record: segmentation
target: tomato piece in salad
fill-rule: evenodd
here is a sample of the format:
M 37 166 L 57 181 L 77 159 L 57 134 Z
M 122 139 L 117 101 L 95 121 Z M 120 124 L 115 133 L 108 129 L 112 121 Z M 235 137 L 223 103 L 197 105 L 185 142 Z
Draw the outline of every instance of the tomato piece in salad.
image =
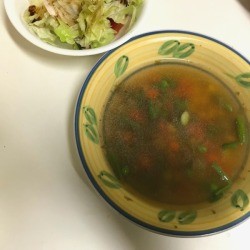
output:
M 124 25 L 120 23 L 116 23 L 112 18 L 108 18 L 108 19 L 110 22 L 111 28 L 117 32 L 115 33 L 119 33 L 119 32 L 122 28 Z

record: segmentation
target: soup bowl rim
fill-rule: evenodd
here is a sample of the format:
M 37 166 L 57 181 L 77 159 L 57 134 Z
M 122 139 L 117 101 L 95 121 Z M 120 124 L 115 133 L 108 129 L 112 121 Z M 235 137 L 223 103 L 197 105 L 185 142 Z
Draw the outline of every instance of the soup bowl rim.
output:
M 75 137 L 75 141 L 79 156 L 83 167 L 91 183 L 99 195 L 114 209 L 130 221 L 148 230 L 159 234 L 172 236 L 179 237 L 192 237 L 212 235 L 217 233 L 222 232 L 238 225 L 250 217 L 250 211 L 238 218 L 228 223 L 221 226 L 209 229 L 196 231 L 178 231 L 157 227 L 143 221 L 133 216 L 127 212 L 114 202 L 103 190 L 92 175 L 83 153 L 81 149 L 81 145 L 79 133 L 79 125 L 78 120 L 81 107 L 81 102 L 84 95 L 86 89 L 93 75 L 101 64 L 112 54 L 117 50 L 129 43 L 138 39 L 149 36 L 157 34 L 165 34 L 174 33 L 186 35 L 191 35 L 197 37 L 204 38 L 214 42 L 230 50 L 235 54 L 243 59 L 247 63 L 250 65 L 250 62 L 247 58 L 227 44 L 209 36 L 194 32 L 187 31 L 183 30 L 157 30 L 140 34 L 133 37 L 123 44 L 116 48 L 105 53 L 96 63 L 87 76 L 80 90 L 77 100 L 75 108 L 74 123 Z

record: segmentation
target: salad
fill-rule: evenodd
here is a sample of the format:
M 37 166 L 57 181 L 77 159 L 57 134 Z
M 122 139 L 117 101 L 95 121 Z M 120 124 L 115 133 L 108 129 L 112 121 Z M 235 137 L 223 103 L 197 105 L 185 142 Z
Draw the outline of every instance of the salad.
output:
M 129 30 L 136 20 L 139 10 L 143 3 L 143 0 L 30 0 L 30 4 L 24 13 L 24 19 L 30 30 L 38 36 L 42 40 L 53 45 L 70 49 L 86 49 L 97 48 L 108 44 L 117 38 L 124 30 Z

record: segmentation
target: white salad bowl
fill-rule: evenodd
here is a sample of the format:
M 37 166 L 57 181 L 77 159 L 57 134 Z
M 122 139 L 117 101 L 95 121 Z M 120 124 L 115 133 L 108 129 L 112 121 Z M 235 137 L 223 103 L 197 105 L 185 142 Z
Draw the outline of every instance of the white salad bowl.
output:
M 130 29 L 117 37 L 116 39 L 109 44 L 101 47 L 96 48 L 88 49 L 77 50 L 59 47 L 49 44 L 43 41 L 36 35 L 31 32 L 25 22 L 23 18 L 24 11 L 28 8 L 29 4 L 29 0 L 4 0 L 4 4 L 6 12 L 12 24 L 19 33 L 26 39 L 33 44 L 40 48 L 53 53 L 70 56 L 86 56 L 98 54 L 106 52 L 115 48 L 126 42 L 128 40 L 133 36 L 139 24 L 143 21 L 144 16 L 145 18 L 145 14 L 147 3 L 146 5 L 147 0 L 144 0 L 144 2 L 136 21 Z

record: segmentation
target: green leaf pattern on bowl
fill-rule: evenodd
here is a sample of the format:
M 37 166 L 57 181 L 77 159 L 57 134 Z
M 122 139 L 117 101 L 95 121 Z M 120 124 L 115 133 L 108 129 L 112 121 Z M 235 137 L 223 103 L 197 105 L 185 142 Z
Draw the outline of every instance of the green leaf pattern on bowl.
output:
M 226 75 L 233 79 L 240 85 L 243 87 L 248 88 L 250 88 L 250 72 L 246 72 L 241 74 L 240 74 L 236 76 L 234 76 L 230 74 L 226 73 Z
M 178 222 L 183 225 L 185 224 L 189 224 L 193 222 L 196 218 L 197 216 L 197 212 L 195 211 L 187 211 L 180 213 L 178 217 Z
M 163 44 L 161 46 L 158 51 L 158 54 L 161 55 L 168 55 L 172 53 L 179 47 L 180 43 L 178 40 L 171 40 L 167 41 Z
M 250 87 L 250 72 L 246 72 L 248 73 L 239 74 L 241 75 L 236 76 L 236 78 L 235 78 L 238 83 L 242 86 L 248 88 Z
M 84 124 L 83 127 L 84 125 L 84 130 L 85 134 L 93 143 L 97 144 L 99 143 L 98 132 L 97 134 L 96 130 L 92 124 Z
M 96 115 L 94 109 L 88 106 L 84 106 L 83 109 L 83 113 L 87 122 L 88 123 L 83 124 L 85 136 L 86 135 L 93 143 L 98 144 L 99 142 L 99 138 L 96 126 L 97 124 L 97 120 Z
M 231 198 L 231 200 L 232 206 L 242 211 L 247 207 L 249 203 L 249 199 L 247 195 L 243 190 L 239 189 L 236 191 L 235 191 Z M 190 224 L 196 219 L 197 215 L 197 211 L 191 210 L 189 211 L 184 211 L 179 213 L 177 217 L 177 221 L 182 225 Z M 176 216 L 176 212 L 171 210 L 161 210 L 158 214 L 158 216 L 157 216 L 159 220 L 160 221 L 165 223 L 173 221 Z
M 240 209 L 242 211 L 247 207 L 249 203 L 249 199 L 247 195 L 243 190 L 239 189 L 236 191 L 235 191 L 231 198 L 231 202 L 233 207 Z
M 174 211 L 167 210 L 163 210 L 159 212 L 158 215 L 158 219 L 162 222 L 168 222 L 172 221 L 175 218 L 176 212 Z
M 173 53 L 173 57 L 176 58 L 184 58 L 188 57 L 193 53 L 195 49 L 195 45 L 191 43 L 185 43 L 183 44 L 182 44 L 178 47 L 177 48 Z
M 92 108 L 87 106 L 88 107 L 83 107 L 83 109 L 84 115 L 86 119 L 89 123 L 93 125 L 97 125 L 97 121 L 96 117 L 95 112 Z
M 159 55 L 164 55 L 164 56 L 172 54 L 173 57 L 175 58 L 179 58 L 181 59 L 189 57 L 195 50 L 195 45 L 192 43 L 182 43 L 182 44 L 177 40 L 169 40 L 162 44 L 159 49 L 158 52 Z
M 115 189 L 119 189 L 121 186 L 120 181 L 119 183 L 118 179 L 108 172 L 104 170 L 103 171 L 102 170 L 98 176 L 104 185 L 105 184 L 107 187 Z
M 114 70 L 115 75 L 117 78 L 121 76 L 126 70 L 128 66 L 129 62 L 129 58 L 125 55 L 124 55 L 120 57 L 116 62 Z
M 197 212 L 192 210 L 191 211 L 187 211 L 181 212 L 178 214 L 177 219 L 178 223 L 182 225 L 189 224 L 190 224 L 195 220 L 197 216 Z M 167 210 L 161 210 L 158 214 L 158 218 L 161 222 L 165 222 L 164 223 L 173 221 L 176 216 L 176 212 L 175 211 Z

